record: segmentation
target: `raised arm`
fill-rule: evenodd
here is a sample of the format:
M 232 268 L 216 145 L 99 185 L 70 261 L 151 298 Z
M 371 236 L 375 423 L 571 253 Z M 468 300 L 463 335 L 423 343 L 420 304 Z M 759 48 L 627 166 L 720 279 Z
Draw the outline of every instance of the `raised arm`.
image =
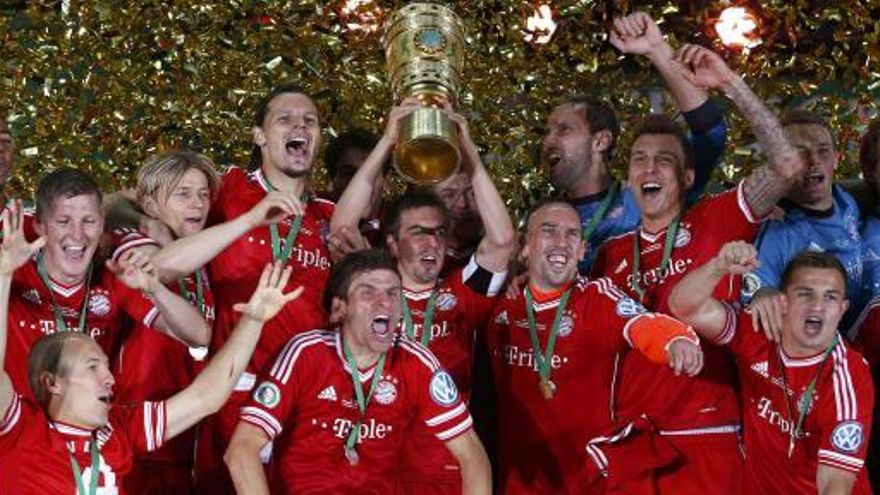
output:
M 669 296 L 669 306 L 672 314 L 689 324 L 702 336 L 713 341 L 723 332 L 727 318 L 725 309 L 722 303 L 712 297 L 712 292 L 725 275 L 741 275 L 755 268 L 757 264 L 757 252 L 753 245 L 740 241 L 726 243 L 714 258 L 691 272 L 678 282 Z
M 153 256 L 152 261 L 158 270 L 163 280 L 172 280 L 179 276 L 187 276 L 208 263 L 237 239 L 254 228 L 276 222 L 290 215 L 302 215 L 305 209 L 299 199 L 288 193 L 280 191 L 271 191 L 249 211 L 229 221 L 210 227 L 190 236 L 178 239 L 163 248 Z
M 722 90 L 735 104 L 743 115 L 749 122 L 768 159 L 768 163 L 758 168 L 745 180 L 744 187 L 746 198 L 753 212 L 760 217 L 765 216 L 786 193 L 803 171 L 803 162 L 798 152 L 788 141 L 778 120 L 740 77 L 731 70 L 718 54 L 707 48 L 695 45 L 683 45 L 676 54 L 676 59 L 688 69 L 684 73 L 695 85 Z
M 20 201 L 15 201 L 10 207 L 3 210 L 2 215 L 2 231 L 3 235 L 2 246 L 0 250 L 0 419 L 5 415 L 13 400 L 15 392 L 10 378 L 5 369 L 5 355 L 8 329 L 9 309 L 9 299 L 14 271 L 25 264 L 31 256 L 39 250 L 45 243 L 45 237 L 40 237 L 32 243 L 27 243 L 23 230 L 23 209 Z
M 447 115 L 458 127 L 463 166 L 469 173 L 477 209 L 484 227 L 484 235 L 476 250 L 476 262 L 484 268 L 499 273 L 506 270 L 515 245 L 515 233 L 506 206 L 481 160 L 477 149 L 471 137 L 466 119 L 461 115 L 447 109 Z
M 291 267 L 282 270 L 281 264 L 277 262 L 264 268 L 257 288 L 247 304 L 239 303 L 232 308 L 242 314 L 239 322 L 228 340 L 206 367 L 187 388 L 168 399 L 166 407 L 167 420 L 166 441 L 189 428 L 205 417 L 217 411 L 226 401 L 250 359 L 260 335 L 264 323 L 276 315 L 285 304 L 297 298 L 302 291 L 301 287 L 286 295 L 282 292 L 290 277 Z

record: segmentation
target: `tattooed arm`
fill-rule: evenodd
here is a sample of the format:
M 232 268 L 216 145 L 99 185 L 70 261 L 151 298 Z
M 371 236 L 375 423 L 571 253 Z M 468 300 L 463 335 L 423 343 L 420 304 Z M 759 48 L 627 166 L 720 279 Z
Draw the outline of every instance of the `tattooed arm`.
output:
M 789 143 L 778 120 L 740 77 L 736 75 L 716 53 L 704 47 L 693 45 L 684 45 L 675 56 L 688 69 L 687 76 L 698 86 L 721 89 L 729 96 L 749 122 L 768 159 L 768 164 L 757 169 L 745 180 L 744 191 L 747 201 L 756 216 L 763 217 L 787 192 L 793 183 L 802 173 L 803 163 L 797 150 Z

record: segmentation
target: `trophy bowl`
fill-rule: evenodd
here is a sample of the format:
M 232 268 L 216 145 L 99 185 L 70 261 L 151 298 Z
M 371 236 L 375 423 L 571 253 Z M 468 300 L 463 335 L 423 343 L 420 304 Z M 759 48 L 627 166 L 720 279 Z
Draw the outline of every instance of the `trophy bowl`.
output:
M 439 108 L 456 102 L 459 89 L 459 78 L 464 62 L 464 31 L 462 22 L 452 10 L 444 5 L 431 3 L 412 3 L 395 12 L 387 21 L 383 42 L 386 56 L 386 66 L 396 101 L 413 96 L 421 100 L 425 105 L 402 119 L 399 139 L 394 152 L 395 169 L 408 181 L 425 185 L 438 183 L 456 172 L 460 164 L 457 128 Z

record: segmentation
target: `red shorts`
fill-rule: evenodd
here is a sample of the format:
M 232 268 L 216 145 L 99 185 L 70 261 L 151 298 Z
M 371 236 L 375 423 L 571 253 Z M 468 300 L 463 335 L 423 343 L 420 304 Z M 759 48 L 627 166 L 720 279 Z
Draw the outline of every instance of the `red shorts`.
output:
M 740 446 L 739 435 L 735 433 L 713 433 L 686 436 L 666 435 L 662 436 L 681 454 L 683 462 L 654 472 L 657 491 L 660 495 L 670 494 L 683 495 L 739 495 L 744 493 L 744 460 Z

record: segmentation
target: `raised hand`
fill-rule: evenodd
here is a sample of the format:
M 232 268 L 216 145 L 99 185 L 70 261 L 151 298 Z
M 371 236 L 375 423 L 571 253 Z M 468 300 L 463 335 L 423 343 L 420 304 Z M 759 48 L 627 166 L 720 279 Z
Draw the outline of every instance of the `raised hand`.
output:
M 728 66 L 720 56 L 710 49 L 697 45 L 685 44 L 675 53 L 675 59 L 684 66 L 683 76 L 696 86 L 706 89 L 728 89 L 738 77 Z
M 246 213 L 248 222 L 253 227 L 263 226 L 278 222 L 287 217 L 293 215 L 300 216 L 305 214 L 305 207 L 299 198 L 292 194 L 278 190 L 268 192 L 266 196 Z
M 283 268 L 281 262 L 277 261 L 275 263 L 266 265 L 262 273 L 257 287 L 247 303 L 238 303 L 233 306 L 233 310 L 251 318 L 264 322 L 272 318 L 288 303 L 298 298 L 303 291 L 302 286 L 286 294 L 282 292 L 289 281 L 292 269 L 291 267 Z
M 117 261 L 107 260 L 106 265 L 124 284 L 133 289 L 142 291 L 148 294 L 153 294 L 161 284 L 157 270 L 151 260 L 151 256 L 136 250 L 127 250 Z
M 335 261 L 339 261 L 348 253 L 368 248 L 369 244 L 356 228 L 346 225 L 330 233 L 327 239 L 327 244 L 331 255 Z
M 646 12 L 637 12 L 627 16 L 614 19 L 612 28 L 609 34 L 609 40 L 613 46 L 623 53 L 646 55 L 659 54 L 661 50 L 668 49 L 671 54 L 671 49 L 665 41 L 659 28 L 653 19 Z
M 6 275 L 10 274 L 23 265 L 46 243 L 45 235 L 31 243 L 27 242 L 23 230 L 24 217 L 22 204 L 20 200 L 16 200 L 7 208 L 3 210 L 2 215 L 3 237 L 0 252 L 0 274 Z
M 713 260 L 715 271 L 732 275 L 742 275 L 756 269 L 759 265 L 757 249 L 752 244 L 742 241 L 732 241 L 723 245 L 719 252 Z
M 402 119 L 419 108 L 425 106 L 424 102 L 418 98 L 414 97 L 410 97 L 403 100 L 399 105 L 394 107 L 390 112 L 387 119 L 384 137 L 391 144 L 396 144 L 399 137 L 400 123 Z
M 667 357 L 670 368 L 672 368 L 676 376 L 680 376 L 683 373 L 690 377 L 697 375 L 701 370 L 703 365 L 703 354 L 700 346 L 684 338 L 672 340 L 667 351 Z

